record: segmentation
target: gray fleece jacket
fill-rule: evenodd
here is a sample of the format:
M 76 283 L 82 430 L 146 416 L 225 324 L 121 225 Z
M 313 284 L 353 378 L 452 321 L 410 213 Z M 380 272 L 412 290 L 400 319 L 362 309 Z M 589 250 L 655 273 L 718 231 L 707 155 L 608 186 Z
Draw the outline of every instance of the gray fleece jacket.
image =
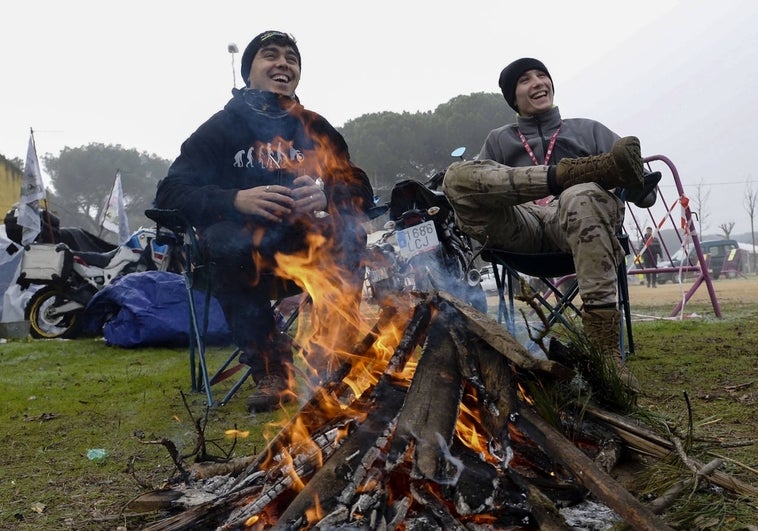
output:
M 619 136 L 601 123 L 590 119 L 576 118 L 562 120 L 557 106 L 542 114 L 528 117 L 519 116 L 517 122 L 508 124 L 493 130 L 489 133 L 479 154 L 479 159 L 489 159 L 513 167 L 534 165 L 534 163 L 519 138 L 518 130 L 521 130 L 539 163 L 544 164 L 555 164 L 563 158 L 595 155 L 608 152 Z M 543 160 L 551 138 L 559 126 L 560 131 L 556 139 L 550 161 Z

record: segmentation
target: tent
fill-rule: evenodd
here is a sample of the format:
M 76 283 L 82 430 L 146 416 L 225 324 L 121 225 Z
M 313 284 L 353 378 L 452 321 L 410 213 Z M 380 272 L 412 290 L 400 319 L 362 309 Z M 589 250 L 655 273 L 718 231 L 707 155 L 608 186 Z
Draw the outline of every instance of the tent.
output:
M 150 346 L 181 346 L 189 344 L 189 308 L 186 288 L 183 276 L 175 273 L 155 271 L 145 271 L 124 276 L 97 292 L 85 309 L 84 320 L 85 332 L 103 335 L 107 344 L 127 348 Z M 207 337 L 208 344 L 228 344 L 231 340 L 231 335 L 220 305 L 216 299 L 211 296 Z M 205 296 L 203 292 L 194 291 L 195 306 L 202 309 Z

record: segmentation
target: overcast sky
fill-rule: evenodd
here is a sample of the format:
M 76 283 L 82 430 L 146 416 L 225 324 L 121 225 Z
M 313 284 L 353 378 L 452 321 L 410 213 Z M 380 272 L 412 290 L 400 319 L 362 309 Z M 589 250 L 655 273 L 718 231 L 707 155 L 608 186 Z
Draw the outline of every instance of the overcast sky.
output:
M 34 129 L 38 152 L 58 155 L 63 146 L 78 147 L 94 142 L 120 145 L 174 159 L 183 140 L 229 99 L 232 85 L 241 86 L 238 54 L 229 54 L 227 46 L 235 42 L 241 52 L 254 35 L 269 28 L 287 31 L 296 36 L 304 62 L 298 95 L 303 103 L 339 126 L 366 113 L 430 111 L 458 95 L 498 91 L 497 80 L 501 68 L 522 55 L 540 58 L 551 72 L 562 117 L 587 117 L 599 120 L 621 135 L 639 135 L 645 155 L 663 154 L 673 161 L 691 197 L 699 183 L 709 196 L 707 223 L 715 233 L 719 224 L 735 220 L 735 234 L 750 231 L 744 200 L 747 180 L 758 181 L 754 160 L 758 144 L 758 2 L 751 0 L 639 0 L 635 2 L 469 0 L 464 2 L 358 1 L 289 2 L 164 0 L 118 2 L 74 0 L 29 0 L 4 7 L 0 46 L 0 64 L 3 70 L 0 103 L 0 155 L 25 158 L 30 127 Z

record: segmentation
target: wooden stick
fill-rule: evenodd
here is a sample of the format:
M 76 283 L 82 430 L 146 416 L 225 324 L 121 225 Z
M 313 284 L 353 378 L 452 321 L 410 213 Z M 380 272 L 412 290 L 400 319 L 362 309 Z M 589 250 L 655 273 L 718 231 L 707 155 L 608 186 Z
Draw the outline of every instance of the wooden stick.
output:
M 419 476 L 428 479 L 438 479 L 443 453 L 438 440 L 438 433 L 448 448 L 452 441 L 462 392 L 462 381 L 455 349 L 449 330 L 451 323 L 450 312 L 443 309 L 433 320 L 402 409 L 387 460 L 389 466 L 402 459 L 409 444 L 415 440 L 414 470 Z
M 675 450 L 674 444 L 640 425 L 634 424 L 627 418 L 602 410 L 593 406 L 587 406 L 586 411 L 594 416 L 603 420 L 624 440 L 631 449 L 660 459 L 665 457 Z M 709 478 L 710 481 L 719 486 L 740 495 L 758 497 L 758 488 L 733 477 L 717 469 Z M 704 466 L 698 460 L 690 459 L 699 467 Z
M 708 476 L 714 472 L 723 462 L 719 459 L 715 459 L 710 462 L 698 470 L 695 475 L 689 478 L 678 481 L 664 493 L 649 504 L 651 511 L 656 514 L 660 514 L 674 502 L 681 491 L 691 485 L 696 488 L 700 478 L 704 476 Z
M 483 314 L 468 304 L 444 292 L 439 292 L 440 299 L 453 305 L 466 320 L 466 327 L 474 334 L 480 337 L 500 353 L 521 369 L 539 371 L 547 373 L 557 377 L 570 379 L 574 373 L 572 369 L 553 361 L 532 357 L 526 349 L 511 336 L 505 328 L 495 320 Z
M 536 429 L 528 429 L 529 435 L 552 456 L 560 460 L 572 473 L 577 479 L 601 501 L 612 509 L 637 531 L 674 531 L 662 521 L 615 480 L 595 465 L 593 461 L 566 438 L 557 430 L 526 406 L 520 413 L 522 418 Z

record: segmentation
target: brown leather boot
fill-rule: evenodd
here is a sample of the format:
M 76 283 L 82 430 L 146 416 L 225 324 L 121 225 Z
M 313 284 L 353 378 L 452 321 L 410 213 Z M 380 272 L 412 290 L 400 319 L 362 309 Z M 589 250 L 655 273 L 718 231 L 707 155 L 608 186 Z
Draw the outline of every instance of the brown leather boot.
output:
M 262 412 L 271 411 L 280 407 L 284 404 L 293 401 L 295 397 L 294 393 L 290 387 L 289 368 L 293 362 L 293 341 L 289 335 L 282 333 L 275 333 L 268 343 L 256 353 L 256 358 L 250 357 L 256 389 L 254 393 L 247 398 L 247 408 L 249 412 Z M 240 360 L 244 363 L 246 362 L 241 355 Z
M 616 308 L 595 308 L 585 310 L 582 314 L 583 329 L 589 343 L 605 357 L 612 359 L 617 368 L 619 376 L 624 384 L 631 390 L 637 393 L 640 389 L 639 382 L 626 366 L 623 361 L 620 349 L 620 332 L 621 328 L 620 313 Z
M 247 398 L 247 408 L 249 412 L 267 412 L 278 408 L 294 399 L 294 395 L 289 388 L 289 383 L 287 377 L 281 374 L 273 373 L 260 376 L 254 376 L 256 387 L 256 391 Z
M 596 183 L 608 190 L 618 187 L 629 188 L 641 188 L 643 184 L 643 165 L 639 139 L 635 137 L 624 137 L 615 142 L 610 153 L 572 159 L 563 159 L 556 165 L 555 182 L 561 189 L 565 189 L 576 184 L 592 182 Z

